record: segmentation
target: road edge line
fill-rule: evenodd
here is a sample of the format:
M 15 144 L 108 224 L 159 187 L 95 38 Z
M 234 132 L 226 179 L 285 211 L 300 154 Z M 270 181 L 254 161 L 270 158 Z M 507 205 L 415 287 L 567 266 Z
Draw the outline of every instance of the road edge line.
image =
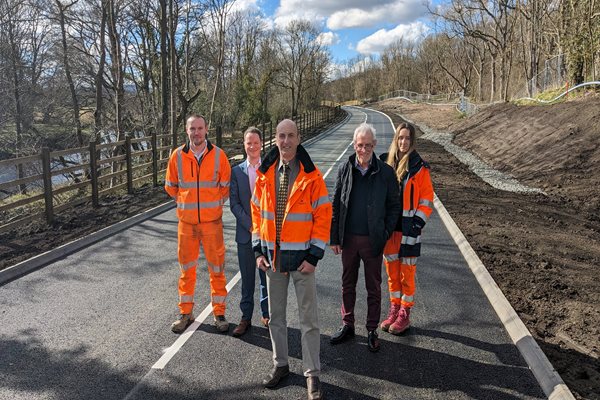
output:
M 167 211 L 175 207 L 174 201 L 169 201 L 109 226 L 62 245 L 56 248 L 30 258 L 0 271 L 0 285 L 4 284 L 19 278 L 73 253 L 81 249 L 91 245 L 141 222 Z
M 573 395 L 560 376 L 549 361 L 529 331 L 490 274 L 438 197 L 434 194 L 434 205 L 446 228 L 457 245 L 472 272 L 486 295 L 516 347 L 517 347 L 549 400 L 575 399 Z

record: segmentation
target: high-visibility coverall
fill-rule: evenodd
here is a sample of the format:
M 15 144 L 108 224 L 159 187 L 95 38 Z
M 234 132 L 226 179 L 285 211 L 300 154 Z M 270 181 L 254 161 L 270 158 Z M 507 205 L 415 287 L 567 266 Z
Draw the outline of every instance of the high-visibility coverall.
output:
M 433 191 L 428 164 L 421 158 L 417 152 L 413 150 L 409 157 L 409 170 L 400 185 L 400 193 L 402 201 L 402 214 L 398 221 L 395 231 L 387 242 L 384 249 L 384 263 L 388 276 L 388 283 L 391 302 L 410 308 L 414 306 L 416 262 L 417 258 L 420 254 L 421 242 L 421 231 L 433 211 Z M 385 160 L 388 154 L 382 154 L 381 158 Z
M 175 198 L 177 204 L 178 228 L 178 260 L 181 272 L 178 285 L 180 314 L 191 313 L 194 303 L 194 291 L 196 280 L 196 270 L 201 244 L 206 259 L 210 276 L 211 298 L 214 315 L 224 315 L 227 292 L 224 270 L 225 252 L 222 217 L 222 208 L 229 195 L 231 169 L 227 156 L 223 150 L 213 145 L 207 139 L 207 148 L 201 159 L 197 160 L 187 143 L 173 151 L 170 157 L 165 180 L 165 189 L 169 195 Z

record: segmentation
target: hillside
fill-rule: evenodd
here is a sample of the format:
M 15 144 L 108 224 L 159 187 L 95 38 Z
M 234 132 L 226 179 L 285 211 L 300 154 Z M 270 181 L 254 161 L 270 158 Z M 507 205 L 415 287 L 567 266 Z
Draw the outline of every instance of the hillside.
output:
M 550 360 L 578 399 L 600 399 L 600 285 L 597 268 L 600 262 L 600 126 L 594 121 L 600 113 L 600 98 L 587 98 L 549 106 L 520 106 L 501 104 L 487 107 L 471 118 L 461 119 L 453 107 L 418 105 L 396 100 L 387 100 L 372 106 L 388 113 L 399 123 L 401 116 L 434 129 L 455 134 L 454 143 L 470 150 L 490 165 L 513 176 L 523 183 L 543 189 L 546 194 L 525 194 L 508 192 L 492 188 L 437 144 L 426 140 L 418 141 L 419 152 L 432 164 L 432 177 L 436 192 L 496 281 Z

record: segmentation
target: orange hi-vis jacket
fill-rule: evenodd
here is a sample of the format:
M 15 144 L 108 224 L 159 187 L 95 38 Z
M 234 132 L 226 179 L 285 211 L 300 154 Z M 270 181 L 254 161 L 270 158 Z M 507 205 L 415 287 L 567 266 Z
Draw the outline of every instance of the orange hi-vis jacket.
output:
M 424 161 L 415 150 L 409 156 L 408 174 L 404 177 L 403 181 L 399 183 L 402 206 L 402 214 L 394 231 L 402 231 L 402 236 L 399 256 L 403 258 L 420 256 L 421 240 L 421 231 L 431 215 L 433 208 L 433 189 L 430 174 L 430 167 L 428 163 Z M 384 161 L 388 158 L 386 152 L 379 157 Z
M 275 220 L 276 210 L 275 171 L 279 164 L 279 148 L 274 148 L 268 153 L 257 172 L 257 180 L 251 203 L 252 223 L 252 243 L 256 258 L 264 254 L 273 269 L 275 269 L 276 245 L 279 247 L 279 264 L 281 272 L 295 271 L 305 260 L 314 266 L 324 255 L 324 251 L 330 236 L 332 207 L 322 174 L 316 167 L 303 147 L 298 145 L 296 157 L 299 162 L 299 172 L 290 191 L 283 219 L 280 235 L 280 242 L 276 244 L 276 224 Z
M 177 207 L 177 215 L 180 221 L 191 224 L 197 224 L 222 219 L 222 206 L 228 198 L 231 172 L 231 168 L 227 156 L 223 150 L 213 145 L 207 140 L 207 149 L 200 160 L 196 159 L 188 143 L 179 147 L 171 153 L 167 169 L 165 181 L 165 189 L 170 196 L 176 199 Z

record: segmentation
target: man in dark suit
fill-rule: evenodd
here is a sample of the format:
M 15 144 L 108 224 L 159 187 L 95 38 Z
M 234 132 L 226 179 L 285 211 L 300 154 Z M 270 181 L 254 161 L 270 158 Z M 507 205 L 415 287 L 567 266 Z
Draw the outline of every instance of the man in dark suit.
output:
M 256 271 L 256 263 L 251 241 L 251 234 L 252 224 L 250 206 L 250 202 L 256 179 L 256 172 L 261 162 L 260 154 L 262 145 L 261 132 L 255 127 L 249 127 L 244 134 L 244 147 L 247 157 L 243 162 L 232 169 L 230 189 L 230 208 L 236 219 L 236 236 L 238 259 L 242 282 L 241 288 L 242 292 L 240 307 L 242 314 L 241 321 L 233 331 L 233 336 L 238 337 L 243 335 L 250 328 L 254 305 L 254 294 Z M 260 289 L 260 303 L 262 315 L 261 322 L 268 327 L 269 317 L 267 289 L 265 272 L 259 269 Z

